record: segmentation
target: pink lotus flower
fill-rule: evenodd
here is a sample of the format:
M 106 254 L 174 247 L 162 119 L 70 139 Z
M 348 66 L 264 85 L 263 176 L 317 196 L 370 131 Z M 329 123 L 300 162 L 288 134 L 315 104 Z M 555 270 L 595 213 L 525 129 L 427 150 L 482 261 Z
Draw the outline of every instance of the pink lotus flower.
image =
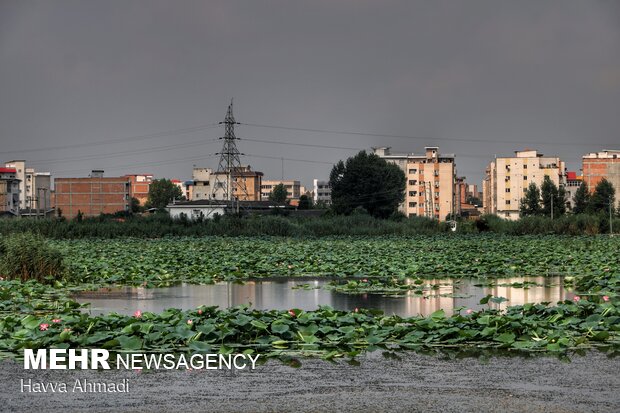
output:
M 367 283 L 368 281 L 369 280 L 365 278 L 361 280 L 363 281 L 361 282 Z
M 607 302 L 608 300 L 609 302 L 609 296 L 606 295 L 602 297 L 603 301 Z
M 573 299 L 574 302 L 578 302 L 582 299 L 578 296 L 575 296 Z
M 197 315 L 202 315 L 203 311 L 202 309 L 198 309 L 197 313 L 199 314 Z
M 52 319 L 52 323 L 60 323 L 61 321 L 61 319 L 55 318 L 56 319 Z
M 296 315 L 294 311 L 293 310 L 289 310 L 288 313 L 291 317 L 295 317 Z
M 467 309 L 466 312 L 466 314 L 472 314 L 473 312 L 473 310 L 471 309 Z
M 65 328 L 64 327 L 63 332 L 68 332 L 72 330 L 69 328 Z
M 188 318 L 187 323 L 188 325 L 192 325 L 193 324 L 193 320 L 189 319 Z
M 355 313 L 358 313 L 359 311 L 360 310 L 356 307 L 354 310 Z
M 143 317 L 142 316 L 142 312 L 140 310 L 136 310 L 134 313 L 134 317 L 139 318 Z
M 41 326 L 39 327 L 40 331 L 45 331 L 49 328 L 49 324 L 43 323 L 39 325 Z

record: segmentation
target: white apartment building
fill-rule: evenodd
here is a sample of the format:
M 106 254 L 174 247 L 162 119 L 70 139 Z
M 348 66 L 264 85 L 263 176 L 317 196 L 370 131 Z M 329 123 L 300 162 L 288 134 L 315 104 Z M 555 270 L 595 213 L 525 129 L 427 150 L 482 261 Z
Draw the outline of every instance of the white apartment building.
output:
M 15 160 L 5 163 L 5 167 L 16 169 L 16 177 L 19 181 L 19 210 L 42 209 L 49 209 L 51 206 L 51 172 L 38 172 L 31 168 L 27 168 L 25 160 Z
M 328 205 L 331 204 L 331 186 L 329 181 L 320 181 L 317 179 L 313 179 L 313 200 L 315 204 L 319 202 L 324 203 Z
M 515 157 L 498 157 L 487 166 L 483 183 L 483 198 L 484 212 L 488 214 L 495 214 L 503 218 L 514 220 L 519 219 L 520 202 L 530 184 L 535 183 L 540 189 L 545 176 L 549 176 L 556 186 L 565 185 L 565 163 L 558 157 L 546 157 L 535 150 L 527 149 L 522 151 L 515 151 Z

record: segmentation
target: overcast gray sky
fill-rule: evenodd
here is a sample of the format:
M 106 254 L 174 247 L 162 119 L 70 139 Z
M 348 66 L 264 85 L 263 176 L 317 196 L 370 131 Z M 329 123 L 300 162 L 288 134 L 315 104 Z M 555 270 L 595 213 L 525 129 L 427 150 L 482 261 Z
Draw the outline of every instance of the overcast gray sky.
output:
M 395 1 L 377 0 L 271 1 L 130 1 L 0 0 L 0 160 L 25 159 L 34 167 L 52 172 L 54 176 L 87 176 L 91 169 L 103 168 L 108 176 L 130 173 L 153 173 L 158 177 L 190 179 L 192 164 L 216 168 L 223 128 L 210 125 L 223 120 L 229 100 L 234 97 L 236 121 L 260 125 L 402 136 L 398 137 L 343 134 L 238 125 L 237 137 L 300 144 L 361 148 L 390 145 L 397 152 L 422 152 L 425 145 L 437 145 L 441 152 L 456 154 L 458 173 L 479 184 L 486 164 L 493 158 L 528 146 L 564 158 L 570 170 L 579 170 L 581 153 L 620 146 L 620 1 L 497 1 Z M 271 178 L 281 178 L 281 161 L 263 156 L 296 160 L 284 160 L 284 178 L 299 179 L 308 186 L 313 178 L 327 179 L 332 163 L 356 153 L 355 149 L 320 148 L 240 140 L 239 151 L 251 155 L 242 160 Z

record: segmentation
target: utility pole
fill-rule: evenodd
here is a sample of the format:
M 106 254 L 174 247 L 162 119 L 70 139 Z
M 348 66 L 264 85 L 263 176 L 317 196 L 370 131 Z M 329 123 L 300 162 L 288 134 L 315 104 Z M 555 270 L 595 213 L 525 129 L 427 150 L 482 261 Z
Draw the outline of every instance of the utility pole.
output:
M 613 236 L 613 218 L 612 214 L 613 198 L 614 197 L 610 196 L 609 205 L 609 218 L 610 232 L 610 236 Z
M 553 220 L 553 211 L 554 213 L 553 207 L 554 209 L 553 204 L 553 200 L 554 196 L 553 195 L 553 191 L 552 191 L 551 195 L 550 199 L 551 197 L 551 220 Z
M 224 140 L 222 151 L 215 155 L 220 155 L 220 159 L 212 192 L 212 198 L 217 199 L 218 190 L 223 190 L 223 200 L 228 201 L 230 209 L 233 209 L 233 203 L 235 195 L 239 199 L 239 197 L 245 196 L 245 200 L 249 198 L 245 179 L 235 180 L 234 175 L 238 173 L 240 177 L 243 172 L 241 169 L 240 155 L 242 155 L 237 148 L 235 141 L 239 139 L 235 137 L 234 125 L 239 123 L 235 121 L 233 114 L 233 102 L 231 101 L 224 121 L 219 123 L 225 125 L 225 137 L 219 138 Z M 237 194 L 235 194 L 235 187 L 237 190 Z M 221 177 L 225 175 L 225 180 Z

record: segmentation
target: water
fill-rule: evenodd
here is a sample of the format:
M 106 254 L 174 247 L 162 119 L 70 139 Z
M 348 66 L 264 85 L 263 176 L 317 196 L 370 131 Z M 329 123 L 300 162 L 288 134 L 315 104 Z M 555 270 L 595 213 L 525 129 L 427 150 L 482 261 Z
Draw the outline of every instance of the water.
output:
M 82 294 L 76 297 L 77 301 L 91 304 L 89 312 L 95 314 L 114 312 L 131 315 L 137 310 L 153 312 L 160 312 L 168 308 L 192 309 L 202 305 L 224 308 L 249 303 L 255 308 L 261 310 L 298 308 L 305 310 L 315 310 L 320 305 L 328 305 L 341 310 L 352 310 L 356 308 L 370 308 L 381 309 L 387 314 L 396 314 L 402 316 L 428 315 L 441 308 L 448 314 L 454 313 L 454 309 L 461 307 L 479 309 L 489 307 L 479 304 L 480 299 L 489 294 L 509 300 L 501 304 L 489 304 L 493 308 L 504 308 L 508 305 L 518 305 L 529 303 L 549 302 L 553 303 L 572 297 L 572 293 L 566 291 L 560 277 L 527 277 L 523 278 L 503 279 L 493 280 L 494 286 L 487 286 L 489 280 L 459 279 L 426 280 L 426 283 L 440 284 L 439 290 L 425 291 L 422 296 L 411 293 L 397 297 L 388 297 L 371 294 L 350 295 L 320 288 L 307 290 L 292 288 L 299 285 L 308 284 L 312 287 L 320 287 L 330 282 L 325 280 L 293 279 L 247 281 L 244 285 L 224 282 L 211 285 L 201 285 L 183 284 L 171 287 L 158 288 L 127 287 Z M 527 289 L 499 285 L 504 283 L 531 281 L 542 286 L 532 286 Z M 485 286 L 475 286 L 481 283 Z

